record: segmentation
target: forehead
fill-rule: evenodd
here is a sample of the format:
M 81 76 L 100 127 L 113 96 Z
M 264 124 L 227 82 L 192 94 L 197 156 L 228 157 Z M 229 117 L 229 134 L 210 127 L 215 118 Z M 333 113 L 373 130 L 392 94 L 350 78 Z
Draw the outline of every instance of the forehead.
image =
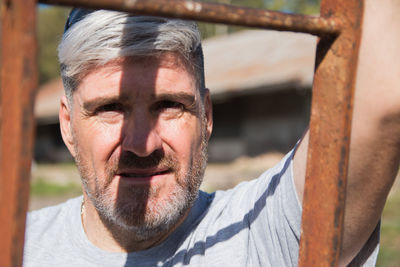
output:
M 195 78 L 193 72 L 189 69 L 181 58 L 172 54 L 166 54 L 159 57 L 153 58 L 140 58 L 136 57 L 124 58 L 95 69 L 89 72 L 81 81 L 76 91 L 76 94 L 86 98 L 91 98 L 110 95 L 117 95 L 136 98 L 145 95 L 149 96 L 166 93 L 187 93 L 196 94 Z

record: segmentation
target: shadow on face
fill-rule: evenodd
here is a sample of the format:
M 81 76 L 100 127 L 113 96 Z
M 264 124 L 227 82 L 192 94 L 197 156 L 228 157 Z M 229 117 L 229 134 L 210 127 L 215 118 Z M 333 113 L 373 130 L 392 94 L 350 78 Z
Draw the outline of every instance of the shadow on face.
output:
M 117 228 L 117 231 L 110 231 L 122 245 L 126 236 L 120 234 L 128 231 L 134 234 L 137 240 L 148 240 L 154 238 L 158 240 L 176 226 L 186 215 L 197 195 L 206 163 L 206 148 L 209 135 L 206 130 L 206 122 L 203 105 L 192 74 L 188 72 L 182 60 L 176 54 L 168 53 L 156 58 L 132 57 L 109 64 L 90 86 L 84 87 L 94 91 L 84 96 L 96 123 L 92 124 L 92 133 L 86 136 L 92 146 L 87 146 L 91 156 L 90 160 L 80 160 L 86 164 L 94 166 L 96 175 L 86 175 L 93 181 L 88 181 L 89 194 L 104 223 L 110 228 Z M 99 142 L 92 142 L 93 138 Z M 98 145 L 103 148 L 97 150 Z

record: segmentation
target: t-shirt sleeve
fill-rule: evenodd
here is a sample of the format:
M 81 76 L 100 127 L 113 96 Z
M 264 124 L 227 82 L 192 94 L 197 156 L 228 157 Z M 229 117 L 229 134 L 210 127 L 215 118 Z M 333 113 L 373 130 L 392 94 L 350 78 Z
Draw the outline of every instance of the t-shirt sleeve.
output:
M 268 257 L 270 266 L 297 266 L 299 245 L 301 217 L 301 206 L 296 193 L 293 178 L 292 161 L 293 155 L 293 151 L 285 156 L 277 165 L 260 176 L 254 183 L 254 211 L 250 219 L 251 222 L 250 227 L 252 242 L 258 247 L 257 252 L 263 254 L 267 254 L 260 257 Z

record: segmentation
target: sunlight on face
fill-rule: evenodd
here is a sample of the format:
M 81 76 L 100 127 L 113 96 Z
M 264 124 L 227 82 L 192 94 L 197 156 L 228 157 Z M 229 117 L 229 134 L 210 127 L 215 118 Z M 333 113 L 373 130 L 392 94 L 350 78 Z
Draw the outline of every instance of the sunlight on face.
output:
M 95 207 L 103 220 L 136 232 L 137 236 L 147 239 L 151 235 L 156 235 L 171 228 L 186 214 L 196 198 L 206 164 L 206 151 L 208 139 L 211 131 L 206 114 L 207 109 L 204 105 L 196 88 L 194 79 L 177 57 L 169 55 L 157 60 L 152 59 L 124 62 L 103 67 L 91 72 L 83 79 L 73 97 L 74 102 L 71 121 L 71 128 L 74 141 L 73 150 L 87 196 Z

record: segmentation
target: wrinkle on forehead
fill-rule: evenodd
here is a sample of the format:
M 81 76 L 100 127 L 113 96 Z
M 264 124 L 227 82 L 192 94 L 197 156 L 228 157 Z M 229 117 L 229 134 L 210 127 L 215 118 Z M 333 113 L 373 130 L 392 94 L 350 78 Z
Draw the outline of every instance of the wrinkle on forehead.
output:
M 86 76 L 92 72 L 96 71 L 103 68 L 107 68 L 109 70 L 120 71 L 125 65 L 132 64 L 141 64 L 145 66 L 152 65 L 157 65 L 161 67 L 170 68 L 180 68 L 185 70 L 194 77 L 194 71 L 190 67 L 186 60 L 180 54 L 173 52 L 163 52 L 159 54 L 152 56 L 134 56 L 122 57 L 111 61 L 104 65 L 91 68 L 85 75 Z

